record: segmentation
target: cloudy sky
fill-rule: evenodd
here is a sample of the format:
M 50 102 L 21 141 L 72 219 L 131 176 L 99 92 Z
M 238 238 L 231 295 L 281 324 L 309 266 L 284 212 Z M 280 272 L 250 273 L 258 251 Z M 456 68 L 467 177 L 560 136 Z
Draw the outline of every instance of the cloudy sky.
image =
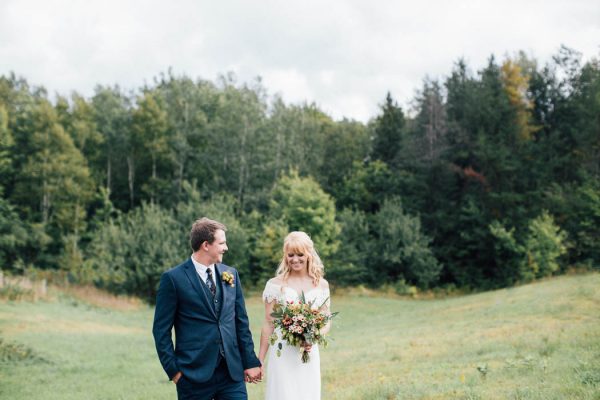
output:
M 223 0 L 0 0 L 0 74 L 14 72 L 36 85 L 43 85 L 52 93 L 69 94 L 72 90 L 90 96 L 96 84 L 116 85 L 133 90 L 171 67 L 175 74 L 213 80 L 220 74 L 233 71 L 242 83 L 260 76 L 270 95 L 278 93 L 288 102 L 313 102 L 336 119 L 344 117 L 365 121 L 377 114 L 378 108 L 388 90 L 405 108 L 425 77 L 442 78 L 450 72 L 455 61 L 462 56 L 473 70 L 481 68 L 491 53 L 501 59 L 522 49 L 542 63 L 548 61 L 562 44 L 580 51 L 585 60 L 600 56 L 600 0 L 432 0 L 424 1 L 333 0 L 273 1 Z

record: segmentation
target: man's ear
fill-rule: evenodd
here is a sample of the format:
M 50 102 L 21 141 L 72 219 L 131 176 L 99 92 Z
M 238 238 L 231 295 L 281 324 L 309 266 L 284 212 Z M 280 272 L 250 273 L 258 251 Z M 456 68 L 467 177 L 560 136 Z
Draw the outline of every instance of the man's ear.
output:
M 208 251 L 208 245 L 209 245 L 208 241 L 204 241 L 201 245 L 200 248 L 206 251 L 207 249 Z

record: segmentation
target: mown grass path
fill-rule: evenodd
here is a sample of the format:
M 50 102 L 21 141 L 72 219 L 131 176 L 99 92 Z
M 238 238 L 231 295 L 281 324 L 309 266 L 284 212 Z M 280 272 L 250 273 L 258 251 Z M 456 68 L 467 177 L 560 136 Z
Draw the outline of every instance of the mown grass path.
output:
M 456 298 L 429 300 L 410 300 L 347 295 L 333 297 L 333 309 L 341 312 L 331 333 L 335 340 L 322 353 L 323 399 L 600 399 L 600 273 L 575 276 L 565 276 L 524 286 Z M 53 300 L 35 302 L 0 302 L 0 400 L 37 399 L 176 399 L 174 387 L 166 379 L 155 354 L 151 331 L 153 309 L 143 305 L 131 310 L 95 306 L 79 297 L 57 293 Z M 259 293 L 249 297 L 247 302 L 256 344 L 263 313 Z M 263 399 L 263 386 L 249 386 L 250 399 Z

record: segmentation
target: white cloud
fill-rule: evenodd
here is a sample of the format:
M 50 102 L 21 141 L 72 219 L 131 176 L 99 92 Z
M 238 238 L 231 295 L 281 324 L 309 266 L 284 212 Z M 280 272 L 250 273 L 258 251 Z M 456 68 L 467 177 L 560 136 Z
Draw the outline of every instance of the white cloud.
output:
M 426 75 L 436 78 L 448 74 L 457 58 L 464 57 L 473 70 L 481 69 L 492 52 L 498 59 L 523 49 L 544 63 L 563 44 L 581 51 L 587 59 L 600 54 L 600 4 L 597 0 L 499 1 L 486 0 L 428 1 L 345 1 L 341 0 L 290 2 L 271 0 L 256 2 L 241 1 L 177 0 L 172 2 L 131 0 L 3 0 L 0 4 L 0 75 L 13 71 L 34 83 L 65 95 L 74 90 L 90 96 L 96 84 L 117 84 L 132 90 L 172 66 L 176 72 L 212 80 L 219 74 L 234 71 L 243 82 L 262 76 L 269 93 L 280 92 L 287 101 L 314 101 L 335 118 L 348 117 L 365 121 L 375 115 L 388 90 L 401 104 L 406 105 Z
M 296 103 L 298 103 L 313 97 L 309 84 L 305 76 L 293 68 L 289 70 L 275 70 L 267 71 L 263 77 L 265 86 L 273 92 L 281 95 L 285 101 Z

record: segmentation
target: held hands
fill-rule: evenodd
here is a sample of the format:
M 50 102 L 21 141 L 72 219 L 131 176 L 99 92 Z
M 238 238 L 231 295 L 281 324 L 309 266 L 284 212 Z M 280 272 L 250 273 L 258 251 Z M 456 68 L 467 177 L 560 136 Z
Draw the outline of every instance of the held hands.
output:
M 257 367 L 245 370 L 244 373 L 246 382 L 251 383 L 257 383 L 261 382 L 263 373 L 263 367 L 261 366 L 262 367 Z M 179 371 L 173 378 L 172 380 L 174 384 L 177 384 L 182 375 L 183 374 Z
M 248 383 L 257 383 L 261 382 L 262 378 L 263 371 L 262 370 L 262 366 L 260 367 L 256 367 L 244 370 L 245 377 L 245 381 Z

